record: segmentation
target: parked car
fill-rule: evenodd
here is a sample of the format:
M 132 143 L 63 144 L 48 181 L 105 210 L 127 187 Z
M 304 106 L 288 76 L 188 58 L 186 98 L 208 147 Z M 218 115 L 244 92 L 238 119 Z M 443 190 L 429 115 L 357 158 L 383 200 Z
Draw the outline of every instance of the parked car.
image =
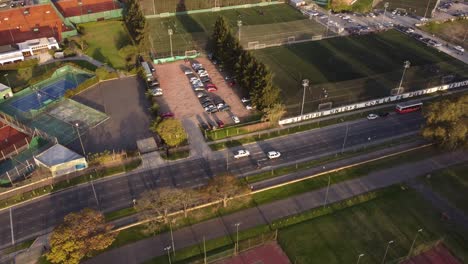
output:
M 210 130 L 210 128 L 206 123 L 202 122 L 201 121 L 200 125 L 203 130 L 206 131 Z
M 187 68 L 187 69 L 184 70 L 184 74 L 186 75 L 193 74 L 193 71 Z
M 209 92 L 214 92 L 218 90 L 218 89 L 214 84 L 210 83 L 206 85 L 206 90 Z
M 281 153 L 277 151 L 270 151 L 267 153 L 267 157 L 270 159 L 275 159 L 280 157 L 281 155 Z
M 174 114 L 171 112 L 165 112 L 167 113 L 162 113 L 160 116 L 163 118 L 170 118 L 174 117 Z
M 151 88 L 153 89 L 149 89 L 149 93 L 153 96 L 162 96 L 163 94 L 163 90 L 160 88 Z
M 235 159 L 240 159 L 238 158 L 246 157 L 250 156 L 250 152 L 247 150 L 238 150 L 234 156 Z
M 250 98 L 243 97 L 241 100 L 242 103 L 250 102 Z
M 220 120 L 217 120 L 216 122 L 219 128 L 223 128 L 224 127 L 224 123 Z
M 454 49 L 458 51 L 463 53 L 464 52 L 464 48 L 460 46 L 454 46 Z
M 199 76 L 202 77 L 209 77 L 209 75 L 207 71 L 203 71 L 199 73 Z
M 150 87 L 154 87 L 159 86 L 159 83 L 157 79 L 155 79 L 153 80 L 148 82 L 148 84 Z
M 208 95 L 204 92 L 197 92 L 196 94 L 197 98 L 201 98 L 206 96 Z
M 212 81 L 210 80 L 212 79 L 208 76 L 200 76 L 200 80 L 204 83 Z
M 369 120 L 373 120 L 379 117 L 378 115 L 372 113 L 368 115 L 367 118 Z
M 229 111 L 231 109 L 229 105 L 225 104 L 225 105 L 217 110 L 221 111 Z
M 151 72 L 155 72 L 156 71 L 153 65 L 151 65 L 153 64 L 148 62 L 148 65 Z
M 231 117 L 235 124 L 236 122 L 236 124 L 239 123 L 240 123 L 240 119 L 236 116 L 234 115 Z

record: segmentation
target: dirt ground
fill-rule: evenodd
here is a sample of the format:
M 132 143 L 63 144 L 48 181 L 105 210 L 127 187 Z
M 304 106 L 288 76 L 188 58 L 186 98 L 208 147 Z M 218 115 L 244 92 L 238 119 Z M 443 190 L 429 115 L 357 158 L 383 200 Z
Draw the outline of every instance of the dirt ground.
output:
M 269 264 L 289 264 L 291 263 L 288 258 L 279 245 L 275 243 L 270 243 L 272 244 L 267 244 L 242 253 L 238 256 L 227 259 L 220 261 L 214 263 L 216 264 L 258 264 L 262 263 Z
M 406 261 L 402 262 L 402 264 L 462 264 L 462 262 L 452 255 L 450 251 L 442 244 L 440 244 L 435 247 L 412 258 Z
M 199 102 L 188 80 L 183 71 L 183 67 L 190 67 L 189 63 L 182 61 L 178 61 L 170 63 L 155 65 L 157 76 L 164 94 L 163 96 L 158 98 L 157 100 L 161 107 L 161 112 L 173 112 L 176 118 L 182 119 L 187 118 L 191 119 L 199 124 L 202 120 L 214 124 L 216 120 L 221 120 L 226 124 L 234 124 L 230 116 L 237 115 L 242 122 L 244 118 L 252 113 L 245 108 L 240 99 L 243 96 L 238 95 L 237 91 L 226 83 L 223 76 L 211 62 L 206 58 L 196 58 L 198 62 L 202 63 L 211 78 L 213 83 L 217 86 L 218 90 L 209 94 L 215 97 L 219 97 L 227 103 L 231 107 L 231 111 L 223 112 L 219 112 L 212 114 L 206 113 Z

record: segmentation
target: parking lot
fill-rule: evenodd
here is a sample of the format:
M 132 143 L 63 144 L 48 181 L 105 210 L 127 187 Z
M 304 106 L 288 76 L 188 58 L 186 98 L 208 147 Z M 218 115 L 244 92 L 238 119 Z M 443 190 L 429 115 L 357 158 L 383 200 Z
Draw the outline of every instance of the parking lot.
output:
M 236 87 L 232 87 L 225 81 L 224 77 L 212 63 L 208 58 L 197 58 L 196 61 L 202 64 L 211 78 L 211 82 L 204 83 L 206 87 L 208 83 L 214 84 L 218 89 L 212 92 L 194 91 L 189 79 L 184 71 L 192 68 L 189 61 L 179 61 L 171 63 L 156 65 L 156 73 L 161 88 L 163 89 L 164 95 L 157 100 L 161 107 L 161 112 L 172 112 L 177 119 L 184 119 L 188 118 L 199 124 L 205 122 L 212 125 L 216 125 L 216 121 L 221 120 L 225 125 L 235 123 L 231 117 L 234 115 L 240 118 L 241 123 L 251 112 L 245 108 L 240 99 L 242 96 Z M 211 114 L 204 109 L 196 95 L 199 92 L 203 92 L 214 102 L 224 101 L 229 106 L 230 110 L 224 111 L 219 111 Z

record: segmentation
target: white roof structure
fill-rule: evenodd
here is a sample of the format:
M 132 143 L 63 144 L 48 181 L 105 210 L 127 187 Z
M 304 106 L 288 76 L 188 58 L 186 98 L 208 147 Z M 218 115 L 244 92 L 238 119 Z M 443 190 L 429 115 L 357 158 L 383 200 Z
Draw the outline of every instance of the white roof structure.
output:
M 11 88 L 1 83 L 0 84 L 0 92 L 1 92 L 11 89 Z
M 61 145 L 60 144 L 56 144 L 43 152 L 36 156 L 34 158 L 45 166 L 49 168 L 58 165 L 66 163 L 72 161 L 84 158 L 84 157 Z
M 33 55 L 34 51 L 45 49 L 50 49 L 54 48 L 59 49 L 59 47 L 58 43 L 54 37 L 47 38 L 43 37 L 45 38 L 34 39 L 25 41 L 26 42 L 17 43 L 18 46 L 21 52 L 29 52 Z

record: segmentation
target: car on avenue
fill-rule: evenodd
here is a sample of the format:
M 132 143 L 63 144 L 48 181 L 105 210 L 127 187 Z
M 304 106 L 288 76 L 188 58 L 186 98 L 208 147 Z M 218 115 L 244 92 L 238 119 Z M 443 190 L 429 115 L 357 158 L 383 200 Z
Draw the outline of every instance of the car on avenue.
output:
M 373 120 L 378 118 L 379 116 L 376 114 L 371 113 L 371 115 L 370 113 L 367 117 L 368 120 Z
M 247 150 L 239 150 L 235 153 L 234 158 L 236 159 L 243 158 L 241 157 L 246 157 L 250 156 L 250 152 Z
M 270 151 L 267 153 L 267 157 L 270 159 L 275 159 L 280 157 L 281 155 L 281 153 L 277 151 Z

